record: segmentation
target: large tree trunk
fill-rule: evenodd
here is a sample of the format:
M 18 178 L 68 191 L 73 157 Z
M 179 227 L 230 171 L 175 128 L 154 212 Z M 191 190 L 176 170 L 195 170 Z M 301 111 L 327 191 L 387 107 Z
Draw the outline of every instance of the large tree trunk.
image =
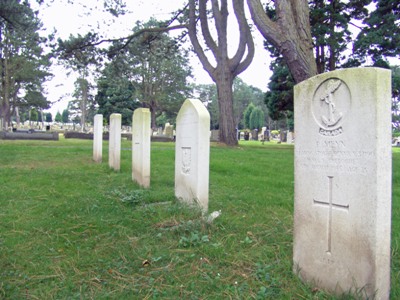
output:
M 266 40 L 277 48 L 284 58 L 293 77 L 296 82 L 300 82 L 317 74 L 317 68 L 315 59 L 313 53 L 313 49 L 311 32 L 309 18 L 309 9 L 307 0 L 275 0 L 276 15 L 276 21 L 271 20 L 266 14 L 263 6 L 259 0 L 247 0 L 253 20 L 259 30 Z
M 235 124 L 233 109 L 233 93 L 232 91 L 233 79 L 229 71 L 225 71 L 218 74 L 216 78 L 217 85 L 218 101 L 220 118 L 219 119 L 219 139 L 228 145 L 237 145 L 237 138 Z
M 249 26 L 246 19 L 244 11 L 244 0 L 233 0 L 231 1 L 236 19 L 238 23 L 240 36 L 237 50 L 234 56 L 230 59 L 228 56 L 227 19 L 228 21 L 228 0 L 198 0 L 198 14 L 197 16 L 196 0 L 189 0 L 189 22 L 188 31 L 194 50 L 203 66 L 217 86 L 219 111 L 219 126 L 220 130 L 219 137 L 221 142 L 231 146 L 237 145 L 236 127 L 234 119 L 233 106 L 233 98 L 232 87 L 234 78 L 246 69 L 250 64 L 254 55 L 254 45 Z M 200 43 L 198 38 L 197 25 L 197 20 L 200 20 L 201 33 L 204 39 L 207 48 L 211 50 L 216 62 L 216 66 L 213 65 L 205 54 L 204 49 Z M 208 9 L 207 4 L 211 1 L 211 9 L 217 35 L 217 39 L 214 38 L 209 29 L 209 17 L 207 13 Z

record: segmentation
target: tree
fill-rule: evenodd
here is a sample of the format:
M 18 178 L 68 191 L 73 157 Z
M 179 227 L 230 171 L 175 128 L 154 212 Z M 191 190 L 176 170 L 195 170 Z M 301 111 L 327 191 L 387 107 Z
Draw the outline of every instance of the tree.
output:
M 300 82 L 317 74 L 317 67 L 313 52 L 312 40 L 309 15 L 308 0 L 274 0 L 275 12 L 275 17 L 271 18 L 264 10 L 263 6 L 259 0 L 247 0 L 251 15 L 254 22 L 260 32 L 268 42 L 274 46 L 283 57 L 296 83 Z
M 55 117 L 55 122 L 62 123 L 63 122 L 62 117 L 59 111 L 58 111 Z
M 43 54 L 42 44 L 46 42 L 45 38 L 40 37 L 38 33 L 42 26 L 39 20 L 27 1 L 8 0 L 0 2 L 0 116 L 3 120 L 4 125 L 10 122 L 11 115 L 14 113 L 19 114 L 18 108 L 26 107 L 47 108 L 48 103 L 43 95 L 42 83 L 49 76 L 48 69 L 50 65 L 49 56 Z M 30 103 L 29 101 L 33 99 L 38 101 L 38 97 L 29 97 L 30 93 L 41 94 L 41 102 Z M 24 94 L 28 96 L 23 97 Z
M 251 111 L 249 122 L 249 128 L 251 129 L 255 129 L 260 130 L 263 126 L 265 124 L 264 121 L 264 113 L 260 108 L 256 107 Z
M 233 86 L 233 100 L 234 116 L 236 128 L 241 128 L 245 127 L 245 123 L 243 119 L 243 114 L 247 106 L 251 103 L 263 110 L 266 114 L 267 109 L 264 103 L 264 93 L 259 89 L 255 87 L 250 86 L 237 77 L 234 81 Z
M 51 123 L 53 121 L 52 114 L 49 112 L 45 114 L 45 120 L 47 123 Z
M 98 66 L 100 59 L 98 56 L 98 51 L 96 47 L 91 44 L 97 40 L 97 34 L 93 33 L 88 33 L 83 36 L 79 34 L 76 36 L 70 35 L 69 39 L 67 40 L 58 39 L 58 47 L 55 52 L 64 66 L 78 73 L 78 78 L 75 82 L 75 107 L 80 113 L 81 130 L 84 131 L 87 117 L 87 109 L 90 105 L 89 101 L 91 96 L 90 91 L 91 84 L 90 86 L 88 79 L 90 72 L 90 66 Z
M 268 84 L 269 91 L 265 95 L 265 103 L 268 108 L 268 112 L 270 116 L 273 120 L 278 120 L 288 116 L 288 112 L 293 112 L 293 88 L 295 83 L 289 70 L 285 63 L 281 60 L 277 59 L 271 63 L 271 69 L 273 73 Z
M 314 46 L 315 57 L 318 73 L 335 70 L 336 68 L 356 66 L 362 63 L 350 55 L 344 55 L 348 50 L 348 46 L 351 42 L 351 33 L 349 29 L 352 21 L 364 18 L 368 15 L 368 10 L 364 7 L 372 1 L 370 0 L 341 1 L 337 0 L 327 1 L 319 0 L 314 0 L 309 2 L 310 6 L 310 18 L 311 30 Z M 273 120 L 286 119 L 290 123 L 288 127 L 292 127 L 293 105 L 293 87 L 295 83 L 287 64 L 279 51 L 272 45 L 267 43 L 266 47 L 272 54 L 275 59 L 271 64 L 270 69 L 274 72 L 268 85 L 269 90 L 266 94 L 265 100 L 269 110 L 269 114 Z M 274 7 L 267 6 L 266 14 L 274 19 L 276 11 Z
M 123 76 L 123 71 L 119 69 L 114 69 L 112 64 L 108 64 L 101 74 L 103 74 L 97 81 L 98 90 L 94 100 L 99 105 L 98 113 L 102 114 L 105 119 L 109 120 L 111 113 L 121 113 L 122 117 L 122 124 L 127 125 L 131 125 L 133 111 L 140 106 L 140 102 L 135 98 L 134 87 L 132 82 L 125 76 Z M 127 65 L 128 69 L 129 65 Z
M 318 73 L 332 71 L 338 68 L 354 66 L 360 63 L 354 60 L 351 55 L 344 55 L 348 50 L 348 46 L 352 44 L 352 33 L 349 28 L 353 24 L 355 20 L 359 20 L 365 18 L 368 14 L 368 10 L 366 6 L 372 2 L 372 0 L 355 0 L 351 1 L 335 0 L 328 1 L 320 0 L 309 1 L 310 13 L 310 21 L 312 37 L 313 38 L 314 50 Z
M 69 111 L 68 109 L 64 109 L 61 115 L 61 122 L 65 124 L 65 123 L 69 123 Z
M 131 39 L 130 43 L 124 47 L 120 42 L 115 42 L 113 46 L 109 49 L 109 53 L 117 53 L 107 65 L 103 73 L 101 83 L 103 89 L 106 85 L 114 91 L 109 91 L 98 96 L 99 103 L 101 111 L 105 111 L 106 107 L 103 105 L 108 105 L 118 97 L 126 103 L 132 110 L 139 105 L 150 109 L 151 115 L 152 128 L 156 129 L 156 119 L 163 113 L 170 119 L 175 119 L 180 106 L 190 93 L 190 87 L 187 80 L 191 75 L 191 70 L 186 51 L 180 49 L 176 41 L 170 37 L 167 33 L 157 32 L 135 37 Z M 145 28 L 150 28 L 155 26 L 159 23 L 153 19 L 145 24 L 138 23 L 132 32 L 139 32 Z M 113 99 L 105 94 L 108 93 Z
M 234 78 L 246 69 L 252 61 L 254 54 L 254 45 L 249 26 L 246 19 L 244 11 L 244 0 L 232 0 L 232 7 L 238 23 L 238 28 L 240 36 L 239 43 L 236 53 L 230 59 L 228 55 L 228 39 L 227 35 L 228 17 L 228 0 L 217 1 L 199 0 L 197 9 L 197 1 L 193 0 L 189 0 L 189 16 L 188 33 L 195 52 L 204 68 L 210 76 L 217 86 L 219 113 L 219 137 L 221 142 L 230 145 L 237 145 L 237 140 L 233 108 L 233 96 L 232 87 Z M 201 32 L 207 48 L 212 52 L 215 61 L 215 65 L 207 58 L 204 48 L 200 43 L 197 28 L 198 20 L 200 23 Z M 215 26 L 217 38 L 215 40 L 210 30 L 209 16 L 207 4 L 211 2 L 211 13 Z
M 400 51 L 400 29 L 399 25 L 400 19 L 400 5 L 399 1 L 393 0 L 373 0 L 376 5 L 376 9 L 366 18 L 363 21 L 364 26 L 358 35 L 354 47 L 354 51 L 359 59 L 364 63 L 366 55 L 372 57 L 373 61 L 376 61 L 384 57 L 399 57 Z
M 252 112 L 255 108 L 255 105 L 251 102 L 247 107 L 244 112 L 243 114 L 244 124 L 246 128 L 251 128 L 250 117 Z

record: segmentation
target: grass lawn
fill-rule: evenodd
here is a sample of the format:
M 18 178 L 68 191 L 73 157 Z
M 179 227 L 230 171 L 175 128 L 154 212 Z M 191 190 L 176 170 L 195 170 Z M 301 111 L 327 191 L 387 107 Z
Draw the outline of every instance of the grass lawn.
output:
M 108 167 L 108 143 L 103 144 L 103 164 L 92 163 L 92 141 L 60 138 L 60 141 L 0 141 L 0 299 L 357 299 L 348 295 L 338 298 L 302 283 L 292 271 L 293 183 L 293 146 L 244 141 L 237 149 L 211 145 L 209 211 L 221 210 L 223 214 L 210 225 L 203 222 L 199 213 L 176 202 L 174 196 L 174 143 L 152 143 L 151 164 L 151 187 L 147 190 L 140 189 L 131 179 L 131 144 L 124 140 L 122 144 L 121 172 L 113 172 Z M 400 298 L 400 148 L 393 151 L 392 272 L 391 300 Z

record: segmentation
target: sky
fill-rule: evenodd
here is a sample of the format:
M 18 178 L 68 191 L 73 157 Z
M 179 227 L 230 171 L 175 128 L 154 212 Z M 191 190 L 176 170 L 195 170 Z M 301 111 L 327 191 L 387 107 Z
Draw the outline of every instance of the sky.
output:
M 74 0 L 72 4 L 68 4 L 68 0 L 57 0 L 45 8 L 43 5 L 39 10 L 39 17 L 42 21 L 46 29 L 45 33 L 49 33 L 56 28 L 56 38 L 68 39 L 71 34 L 75 35 L 79 33 L 83 35 L 89 31 L 104 32 L 108 38 L 117 38 L 127 35 L 134 26 L 136 21 L 141 21 L 146 22 L 152 17 L 161 20 L 169 18 L 171 12 L 183 7 L 186 0 L 126 0 L 130 13 L 113 20 L 109 14 L 102 12 L 103 0 Z M 263 49 L 263 39 L 260 33 L 255 28 L 253 34 L 256 49 L 253 61 L 249 68 L 238 76 L 249 85 L 255 86 L 263 91 L 267 90 L 268 81 L 272 73 L 269 69 L 270 58 L 266 50 Z M 77 76 L 73 74 L 67 75 L 68 72 L 60 66 L 54 66 L 52 71 L 55 76 L 51 81 L 46 84 L 47 95 L 49 102 L 55 102 L 50 110 L 54 117 L 57 111 L 62 112 L 67 106 L 69 98 L 68 93 L 72 93 L 74 89 L 74 82 Z M 209 84 L 213 83 L 209 76 L 203 69 L 196 55 L 193 53 L 190 59 L 194 75 L 194 82 L 198 84 L 203 83 Z M 233 47 L 232 52 L 237 48 L 236 23 L 230 26 L 231 30 L 228 34 L 228 37 L 232 42 Z M 58 101 L 61 97 L 64 100 Z M 247 18 L 250 19 L 249 13 Z

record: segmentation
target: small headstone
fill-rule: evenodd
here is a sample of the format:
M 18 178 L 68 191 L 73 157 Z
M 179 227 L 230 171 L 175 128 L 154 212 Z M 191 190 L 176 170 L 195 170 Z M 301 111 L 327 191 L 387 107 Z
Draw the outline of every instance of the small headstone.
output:
M 150 187 L 150 161 L 151 127 L 151 119 L 150 110 L 147 108 L 139 108 L 134 111 L 132 122 L 132 179 L 142 186 L 146 188 Z
M 289 131 L 287 135 L 287 143 L 291 144 L 294 143 L 294 132 L 290 131 Z
M 209 113 L 201 101 L 196 99 L 188 99 L 183 104 L 178 114 L 177 119 L 175 155 L 175 196 L 185 202 L 191 204 L 197 204 L 205 213 L 208 209 L 209 175 L 210 129 L 210 117 Z
M 294 271 L 299 273 L 300 277 L 314 286 L 340 294 L 344 292 L 360 290 L 365 293 L 364 297 L 389 300 L 390 276 L 391 201 L 391 80 L 390 71 L 377 68 L 354 68 L 335 71 L 316 76 L 295 86 L 295 191 L 294 228 Z
M 109 167 L 117 171 L 121 170 L 120 169 L 121 142 L 121 114 L 114 113 L 110 115 L 110 119 L 109 152 Z
M 258 140 L 258 129 L 253 129 L 255 130 L 252 130 L 251 134 L 252 136 L 253 141 L 254 140 Z
M 211 141 L 218 142 L 219 140 L 219 130 L 211 130 Z
M 99 114 L 96 114 L 94 118 L 94 122 L 93 141 L 93 160 L 96 162 L 101 162 L 102 160 L 102 154 L 103 134 L 103 115 Z
M 173 125 L 171 125 L 168 123 L 166 123 L 165 126 L 165 136 L 170 137 L 168 138 L 173 138 L 174 134 L 174 132 Z

